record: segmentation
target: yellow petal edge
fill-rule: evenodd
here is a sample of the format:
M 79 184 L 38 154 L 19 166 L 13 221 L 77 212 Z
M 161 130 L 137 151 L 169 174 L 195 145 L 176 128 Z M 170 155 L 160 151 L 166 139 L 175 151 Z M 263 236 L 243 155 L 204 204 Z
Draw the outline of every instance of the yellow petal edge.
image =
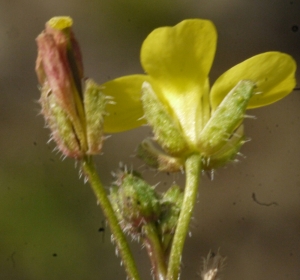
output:
M 278 52 L 267 52 L 252 57 L 239 64 L 238 64 L 227 71 L 218 78 L 211 89 L 211 105 L 214 110 L 218 106 L 227 94 L 240 80 L 251 80 L 256 83 L 258 93 L 252 97 L 248 105 L 247 109 L 250 109 L 265 106 L 273 103 L 283 98 L 291 92 L 292 92 L 296 84 L 295 75 L 296 67 L 296 63 L 290 55 Z

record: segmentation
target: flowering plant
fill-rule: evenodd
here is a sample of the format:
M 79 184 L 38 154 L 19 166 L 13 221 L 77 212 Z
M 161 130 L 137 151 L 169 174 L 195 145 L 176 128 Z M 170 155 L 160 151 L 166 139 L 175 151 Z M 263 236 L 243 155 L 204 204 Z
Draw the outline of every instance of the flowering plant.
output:
M 156 279 L 178 279 L 182 252 L 196 198 L 201 171 L 215 169 L 234 159 L 245 140 L 243 125 L 246 110 L 270 104 L 279 100 L 289 94 L 295 86 L 296 63 L 291 56 L 278 52 L 268 52 L 257 55 L 233 67 L 220 76 L 211 87 L 208 76 L 215 55 L 217 34 L 212 21 L 197 19 L 185 20 L 173 27 L 164 27 L 156 29 L 148 35 L 141 48 L 141 63 L 147 75 L 131 75 L 118 78 L 99 86 L 90 80 L 85 80 L 85 89 L 82 88 L 83 72 L 81 56 L 78 45 L 71 30 L 72 23 L 70 17 L 52 18 L 46 25 L 46 29 L 37 39 L 39 51 L 36 70 L 41 86 L 41 99 L 42 111 L 55 141 L 64 155 L 74 157 L 78 160 L 98 199 L 109 224 L 128 275 L 129 279 L 140 279 L 124 233 L 128 233 L 135 238 L 142 239 L 147 249 Z M 139 145 L 138 154 L 146 163 L 160 171 L 174 172 L 184 170 L 186 175 L 186 184 L 184 190 L 174 184 L 163 194 L 159 194 L 136 173 L 119 172 L 108 196 L 96 173 L 91 155 L 101 152 L 104 132 L 115 133 L 135 128 L 148 123 L 153 129 L 154 139 L 147 138 Z M 213 261 L 209 260 L 202 275 L 203 279 L 215 279 L 223 259 L 218 255 Z M 160 150 L 154 142 L 160 145 Z
M 164 27 L 154 30 L 144 41 L 141 51 L 141 63 L 147 75 L 135 75 L 119 78 L 104 84 L 104 93 L 114 96 L 117 101 L 117 106 L 108 106 L 107 109 L 110 114 L 106 120 L 105 129 L 109 132 L 114 132 L 140 125 L 142 116 L 153 127 L 156 140 L 166 152 L 176 156 L 185 157 L 193 152 L 200 153 L 205 161 L 205 168 L 211 169 L 219 163 L 217 158 L 221 159 L 225 152 L 234 155 L 236 151 L 229 152 L 232 147 L 240 144 L 243 137 L 242 122 L 245 110 L 267 105 L 277 101 L 291 92 L 295 85 L 294 75 L 296 67 L 294 60 L 287 54 L 276 52 L 268 52 L 257 55 L 233 67 L 218 78 L 210 89 L 208 75 L 214 58 L 216 47 L 216 31 L 212 22 L 207 20 L 192 19 L 183 21 L 174 27 Z M 156 123 L 162 119 L 168 123 L 168 127 Z M 128 110 L 130 119 L 125 117 Z

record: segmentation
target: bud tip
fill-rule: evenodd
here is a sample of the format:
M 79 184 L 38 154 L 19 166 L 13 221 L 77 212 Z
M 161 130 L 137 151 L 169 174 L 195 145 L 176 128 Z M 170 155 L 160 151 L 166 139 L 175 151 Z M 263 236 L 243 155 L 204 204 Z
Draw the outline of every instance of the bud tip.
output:
M 49 26 L 53 28 L 58 30 L 62 30 L 68 28 L 69 28 L 73 25 L 73 21 L 71 17 L 65 16 L 57 16 L 59 17 L 54 17 L 49 20 L 48 22 Z

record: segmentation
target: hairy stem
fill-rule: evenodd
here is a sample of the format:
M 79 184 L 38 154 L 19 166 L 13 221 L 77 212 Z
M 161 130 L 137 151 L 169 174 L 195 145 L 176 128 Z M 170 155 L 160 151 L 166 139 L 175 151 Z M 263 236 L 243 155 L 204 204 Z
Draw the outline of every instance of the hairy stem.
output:
M 138 274 L 137 268 L 125 236 L 119 224 L 116 216 L 102 184 L 96 171 L 92 156 L 91 158 L 86 156 L 83 160 L 82 165 L 83 170 L 88 179 L 91 186 L 101 206 L 103 212 L 106 218 L 113 236 L 127 273 L 129 280 L 139 280 L 140 278 Z
M 193 154 L 187 158 L 185 163 L 186 179 L 186 183 L 184 193 L 184 197 L 182 206 L 179 218 L 174 237 L 171 249 L 168 267 L 167 274 L 167 280 L 177 280 L 180 272 L 181 258 L 184 244 L 188 231 L 190 221 L 193 209 L 196 202 L 197 193 L 200 174 L 201 168 L 201 155 Z
M 163 252 L 161 243 L 158 237 L 157 231 L 155 225 L 152 223 L 148 223 L 143 226 L 143 230 L 145 237 L 145 243 L 148 253 L 153 269 L 155 277 L 156 280 L 164 280 L 166 276 L 166 272 L 167 272 L 165 261 L 165 257 Z

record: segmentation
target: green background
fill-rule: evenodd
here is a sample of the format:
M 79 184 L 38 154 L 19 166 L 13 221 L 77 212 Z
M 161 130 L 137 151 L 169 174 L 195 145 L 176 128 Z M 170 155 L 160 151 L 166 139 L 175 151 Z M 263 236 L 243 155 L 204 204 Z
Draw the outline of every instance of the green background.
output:
M 300 26 L 300 1 L 216 0 L 134 0 L 72 1 L 0 0 L 0 246 L 0 279 L 8 280 L 113 279 L 127 279 L 111 243 L 109 229 L 101 230 L 106 223 L 89 185 L 78 179 L 78 171 L 73 160 L 69 159 L 62 161 L 60 154 L 53 153 L 54 143 L 46 144 L 49 134 L 39 113 L 37 81 L 34 71 L 36 52 L 35 38 L 43 29 L 46 21 L 56 15 L 70 15 L 74 20 L 74 30 L 82 49 L 86 75 L 101 83 L 120 76 L 143 72 L 139 62 L 139 51 L 144 38 L 156 27 L 175 24 L 186 18 L 203 18 L 212 20 L 218 29 L 218 47 L 214 64 L 211 73 L 211 82 L 230 67 L 258 53 L 276 50 L 291 54 L 300 64 L 300 32 L 292 26 Z M 300 279 L 300 175 L 299 171 L 300 159 L 300 91 L 295 91 L 285 99 L 271 106 L 247 112 L 258 119 L 246 119 L 246 134 L 253 139 L 242 148 L 241 163 L 231 165 L 217 171 L 212 182 L 204 173 L 200 184 L 198 201 L 183 256 L 182 279 L 200 279 L 199 275 L 202 258 L 211 250 L 215 252 L 221 247 L 221 254 L 227 256 L 227 263 L 222 279 L 265 280 Z M 175 181 L 183 186 L 184 176 L 161 174 L 148 170 L 141 162 L 132 156 L 137 145 L 144 137 L 152 134 L 146 127 L 113 136 L 106 140 L 103 155 L 97 157 L 97 167 L 105 186 L 109 185 L 112 180 L 111 171 L 117 170 L 120 162 L 139 170 L 153 184 L 160 182 L 159 190 Z M 146 251 L 133 243 L 133 248 L 143 279 L 151 279 Z M 275 202 L 279 205 L 266 207 L 258 204 L 252 198 L 253 192 L 259 202 Z

